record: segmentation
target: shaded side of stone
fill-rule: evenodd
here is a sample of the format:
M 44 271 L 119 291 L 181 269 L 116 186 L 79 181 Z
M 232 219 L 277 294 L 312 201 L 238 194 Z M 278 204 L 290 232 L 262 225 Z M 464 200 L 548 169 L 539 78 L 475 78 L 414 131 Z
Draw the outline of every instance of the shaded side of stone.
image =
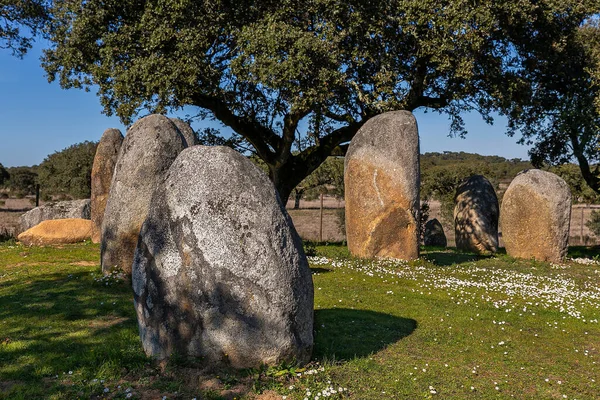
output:
M 103 273 L 108 274 L 114 269 L 122 270 L 125 274 L 131 274 L 131 267 L 140 229 L 148 213 L 152 194 L 162 182 L 172 162 L 185 147 L 185 140 L 173 122 L 168 118 L 161 115 L 150 115 L 139 120 L 129 129 L 120 149 L 111 184 L 102 225 L 101 260 Z
M 386 257 L 402 259 L 413 259 L 419 257 L 419 187 L 420 183 L 419 162 L 419 137 L 415 118 L 410 112 L 397 111 L 382 114 L 367 121 L 352 140 L 346 156 L 344 173 L 346 214 L 346 230 L 349 249 L 353 255 L 366 258 L 379 257 Z
M 549 172 L 533 169 L 522 172 L 516 176 L 504 194 L 500 218 L 503 239 L 507 253 L 513 257 L 555 262 L 560 262 L 567 255 L 571 207 L 571 195 L 569 187 L 563 179 Z
M 33 227 L 46 220 L 59 219 L 69 219 L 73 218 L 90 219 L 90 199 L 81 199 L 83 200 L 78 200 L 54 202 L 50 202 L 35 208 L 20 216 L 20 230 L 25 231 Z
M 171 118 L 171 120 L 176 126 L 184 138 L 186 142 L 186 147 L 194 146 L 199 144 L 197 136 L 192 127 L 186 122 L 180 119 L 176 118 Z
M 184 151 L 173 164 L 163 187 L 153 197 L 151 210 L 142 228 L 133 266 L 134 298 L 142 344 L 147 355 L 160 359 L 168 358 L 174 353 L 203 358 L 207 363 L 238 368 L 256 367 L 262 364 L 276 365 L 282 362 L 308 362 L 313 344 L 313 290 L 312 279 L 300 240 L 273 186 L 264 173 L 244 157 L 229 148 L 196 146 Z
M 442 224 L 436 219 L 431 219 L 425 224 L 424 231 L 424 246 L 447 247 L 447 239 L 445 234 L 443 228 Z
M 469 178 L 458 187 L 455 196 L 454 218 L 456 247 L 460 250 L 485 255 L 496 253 L 498 249 L 498 229 L 499 207 L 498 200 L 492 184 L 483 175 L 474 175 Z
M 101 239 L 101 229 L 113 174 L 120 148 L 124 139 L 120 130 L 111 128 L 106 130 L 100 139 L 94 159 L 91 176 L 91 209 L 92 231 L 92 242 L 96 243 L 100 243 Z

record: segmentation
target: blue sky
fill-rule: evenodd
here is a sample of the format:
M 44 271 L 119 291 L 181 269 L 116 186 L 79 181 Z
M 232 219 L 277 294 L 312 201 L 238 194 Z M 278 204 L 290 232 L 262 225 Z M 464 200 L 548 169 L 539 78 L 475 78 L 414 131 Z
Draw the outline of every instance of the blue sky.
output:
M 5 167 L 40 164 L 47 155 L 84 140 L 97 141 L 107 128 L 118 128 L 125 134 L 125 129 L 117 117 L 108 117 L 101 113 L 102 107 L 95 93 L 76 89 L 62 90 L 57 82 L 49 84 L 40 65 L 39 59 L 41 52 L 40 46 L 37 46 L 22 59 L 15 58 L 6 50 L 0 51 L 0 161 Z M 449 122 L 448 117 L 430 112 L 426 114 L 417 110 L 416 115 L 419 127 L 421 142 L 421 152 L 463 151 L 488 155 L 497 155 L 509 158 L 520 158 L 527 159 L 527 147 L 516 144 L 517 138 L 511 138 L 504 135 L 506 120 L 498 118 L 493 126 L 487 125 L 478 114 L 472 113 L 464 116 L 469 133 L 466 139 L 448 138 Z M 191 125 L 196 129 L 200 129 L 211 122 L 198 121 Z

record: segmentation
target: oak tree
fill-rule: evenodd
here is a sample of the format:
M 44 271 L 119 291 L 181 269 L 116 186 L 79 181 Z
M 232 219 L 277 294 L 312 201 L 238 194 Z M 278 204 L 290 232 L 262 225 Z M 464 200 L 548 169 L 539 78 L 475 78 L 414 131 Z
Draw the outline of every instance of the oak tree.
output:
M 43 65 L 50 80 L 58 80 L 64 88 L 96 88 L 106 114 L 115 113 L 127 124 L 142 110 L 157 113 L 194 105 L 202 118 L 216 118 L 243 138 L 268 167 L 269 175 L 285 202 L 293 189 L 331 154 L 354 136 L 367 119 L 389 110 L 426 108 L 449 115 L 454 133 L 464 134 L 461 112 L 476 110 L 489 120 L 491 112 L 507 113 L 513 105 L 528 97 L 532 89 L 527 78 L 530 58 L 559 43 L 589 16 L 598 0 L 520 0 L 516 1 L 418 0 L 258 0 L 209 0 L 56 0 L 52 9 L 53 20 L 47 31 L 52 44 L 43 57 Z M 308 144 L 300 152 L 295 145 L 300 140 Z

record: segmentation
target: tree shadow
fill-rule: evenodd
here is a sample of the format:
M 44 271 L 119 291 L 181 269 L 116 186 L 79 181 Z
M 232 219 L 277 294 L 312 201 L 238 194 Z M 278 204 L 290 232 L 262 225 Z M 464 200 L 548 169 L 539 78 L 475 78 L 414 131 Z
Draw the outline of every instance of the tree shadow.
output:
M 381 350 L 409 335 L 417 328 L 417 321 L 414 320 L 368 310 L 360 310 L 340 308 L 315 310 L 315 343 L 313 353 L 313 358 L 320 359 L 325 358 L 345 361 L 358 357 L 364 357 Z

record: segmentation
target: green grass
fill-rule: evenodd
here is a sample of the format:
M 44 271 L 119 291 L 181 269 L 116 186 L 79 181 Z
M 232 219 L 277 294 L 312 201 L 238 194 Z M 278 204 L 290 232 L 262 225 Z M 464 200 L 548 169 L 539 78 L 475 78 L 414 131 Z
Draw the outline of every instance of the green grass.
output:
M 331 398 L 379 399 L 388 398 L 496 399 L 501 398 L 538 399 L 590 399 L 598 397 L 600 334 L 600 265 L 582 265 L 571 261 L 558 265 L 527 260 L 516 260 L 503 254 L 488 259 L 441 249 L 424 250 L 422 260 L 407 262 L 353 260 L 342 245 L 316 246 L 317 257 L 311 258 L 315 290 L 315 344 L 313 362 L 304 368 L 285 366 L 238 372 L 218 371 L 210 375 L 191 360 L 177 360 L 162 369 L 146 358 L 140 347 L 130 287 L 119 279 L 101 279 L 98 246 L 89 243 L 58 248 L 26 248 L 10 243 L 0 244 L 0 399 L 128 398 L 147 398 L 218 399 L 251 398 L 268 389 L 292 399 L 313 398 L 327 388 Z M 593 249 L 571 248 L 571 257 L 588 257 L 595 254 Z

